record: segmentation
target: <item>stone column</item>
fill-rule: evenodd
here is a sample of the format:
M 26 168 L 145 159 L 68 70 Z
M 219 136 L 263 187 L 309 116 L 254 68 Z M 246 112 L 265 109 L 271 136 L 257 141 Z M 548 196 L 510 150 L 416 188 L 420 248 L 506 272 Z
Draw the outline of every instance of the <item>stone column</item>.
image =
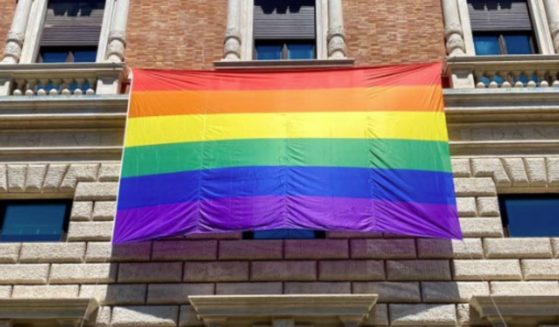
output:
M 341 0 L 328 0 L 328 30 L 327 37 L 328 59 L 342 59 L 346 58 L 346 48 L 345 39 L 343 25 L 343 9 Z
M 444 18 L 445 29 L 446 45 L 447 51 L 449 56 L 456 56 L 465 55 L 466 51 L 464 42 L 462 25 L 460 19 L 460 18 L 457 0 L 443 0 L 442 3 Z
M 124 61 L 124 52 L 126 44 L 126 32 L 129 9 L 129 4 L 130 0 L 117 0 L 114 8 L 112 20 L 109 33 L 107 51 L 107 61 L 109 62 L 120 63 Z
M 4 56 L 2 63 L 11 64 L 18 63 L 20 59 L 27 26 L 32 3 L 32 0 L 19 0 L 16 7 L 11 27 L 7 38 Z
M 241 0 L 228 0 L 228 10 L 226 31 L 224 45 L 224 60 L 241 60 L 241 35 L 240 31 L 241 17 Z
M 559 0 L 545 0 L 545 6 L 549 25 L 555 51 L 555 52 L 559 54 Z

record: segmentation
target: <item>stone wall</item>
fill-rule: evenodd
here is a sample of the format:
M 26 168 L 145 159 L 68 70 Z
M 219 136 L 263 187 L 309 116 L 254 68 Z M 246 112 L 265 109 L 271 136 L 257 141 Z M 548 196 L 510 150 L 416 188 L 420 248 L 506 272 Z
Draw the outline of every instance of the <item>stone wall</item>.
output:
M 536 238 L 518 239 L 504 238 L 496 194 L 504 188 L 520 187 L 543 191 L 559 186 L 559 157 L 517 158 L 462 158 L 452 159 L 461 224 L 465 237 L 464 241 L 420 239 L 378 234 L 328 233 L 326 240 L 240 240 L 241 234 L 198 236 L 114 247 L 110 245 L 119 168 L 119 163 L 77 164 L 16 164 L 0 165 L 0 196 L 14 194 L 58 193 L 74 198 L 67 243 L 0 244 L 0 298 L 49 298 L 96 297 L 101 303 L 97 326 L 164 326 L 199 326 L 187 299 L 189 295 L 214 294 L 375 293 L 379 294 L 379 301 L 369 321 L 370 325 L 465 325 L 479 319 L 468 303 L 472 295 L 504 294 L 523 295 L 559 294 L 559 238 Z

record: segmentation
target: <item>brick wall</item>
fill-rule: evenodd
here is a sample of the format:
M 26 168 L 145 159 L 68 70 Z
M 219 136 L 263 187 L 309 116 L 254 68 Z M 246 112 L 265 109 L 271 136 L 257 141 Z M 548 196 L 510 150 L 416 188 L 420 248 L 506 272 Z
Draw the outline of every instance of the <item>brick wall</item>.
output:
M 16 0 L 0 0 L 0 55 L 2 55 L 4 51 L 5 43 L 8 32 L 12 22 L 12 19 L 16 4 Z
M 355 59 L 357 65 L 367 65 L 390 64 L 413 62 L 429 62 L 443 59 L 445 54 L 441 1 L 434 0 L 391 1 L 381 0 L 345 0 L 344 5 L 344 26 L 347 38 L 348 56 Z
M 145 0 L 132 1 L 129 19 L 128 32 L 127 61 L 133 66 L 140 67 L 186 69 L 212 69 L 214 61 L 221 59 L 223 52 L 223 44 L 227 11 L 226 0 L 207 1 L 203 0 L 182 1 L 178 0 L 167 1 L 163 4 Z M 368 65 L 413 62 L 428 62 L 442 59 L 445 53 L 444 44 L 442 14 L 439 0 L 413 1 L 357 0 L 346 0 L 344 4 L 344 17 L 348 48 L 348 56 L 356 59 L 356 64 L 361 66 Z
M 223 52 L 223 43 L 225 31 L 227 0 L 185 0 L 154 1 L 150 0 L 133 0 L 131 4 L 127 35 L 128 41 L 126 55 L 127 61 L 132 67 L 155 68 L 191 69 L 213 69 L 213 61 L 221 59 Z

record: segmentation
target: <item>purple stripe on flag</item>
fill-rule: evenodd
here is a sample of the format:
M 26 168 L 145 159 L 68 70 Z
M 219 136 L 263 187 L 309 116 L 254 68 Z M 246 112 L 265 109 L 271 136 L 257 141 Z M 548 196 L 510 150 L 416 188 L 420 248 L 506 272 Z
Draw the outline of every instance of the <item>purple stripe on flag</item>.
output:
M 327 197 L 309 197 L 262 196 L 258 197 L 234 198 L 188 202 L 147 207 L 118 210 L 113 243 L 139 242 L 151 239 L 188 234 L 280 229 L 304 229 L 361 232 L 384 232 L 408 235 L 458 239 L 462 238 L 455 205 L 396 202 L 368 199 Z M 190 213 L 187 218 L 183 213 Z

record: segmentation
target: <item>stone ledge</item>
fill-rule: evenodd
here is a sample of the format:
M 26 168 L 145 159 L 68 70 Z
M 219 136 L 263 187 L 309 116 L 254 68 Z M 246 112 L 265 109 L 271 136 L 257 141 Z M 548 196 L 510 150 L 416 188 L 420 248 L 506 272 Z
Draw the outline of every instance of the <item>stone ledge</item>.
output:
M 501 316 L 507 323 L 519 323 L 527 325 L 537 325 L 544 322 L 555 321 L 559 316 L 559 295 L 540 295 L 536 296 L 516 295 L 495 295 L 493 296 L 474 296 L 470 302 L 470 304 L 479 314 L 481 318 L 485 318 L 491 322 L 502 322 Z
M 266 319 L 271 320 L 285 317 L 296 321 L 300 318 L 320 319 L 323 324 L 327 321 L 344 322 L 349 326 L 351 321 L 357 325 L 367 317 L 373 308 L 378 298 L 377 294 L 368 294 L 356 295 L 344 294 L 336 295 L 332 294 L 310 295 L 242 295 L 220 296 L 190 296 L 189 299 L 199 318 L 205 322 L 216 321 L 222 321 L 226 327 L 230 321 L 232 324 L 235 319 L 242 319 L 247 326 Z
M 234 69 L 250 69 L 267 70 L 290 69 L 294 68 L 301 69 L 333 68 L 334 69 L 353 67 L 355 60 L 347 58 L 349 59 L 323 59 L 301 60 L 243 60 L 227 61 L 223 60 L 214 62 L 214 67 L 219 70 Z
M 98 309 L 98 304 L 96 300 L 92 299 L 79 299 L 74 298 L 70 299 L 0 299 L 0 319 L 11 320 L 42 320 L 49 319 L 79 321 L 83 319 L 88 323 L 93 317 L 93 313 Z

